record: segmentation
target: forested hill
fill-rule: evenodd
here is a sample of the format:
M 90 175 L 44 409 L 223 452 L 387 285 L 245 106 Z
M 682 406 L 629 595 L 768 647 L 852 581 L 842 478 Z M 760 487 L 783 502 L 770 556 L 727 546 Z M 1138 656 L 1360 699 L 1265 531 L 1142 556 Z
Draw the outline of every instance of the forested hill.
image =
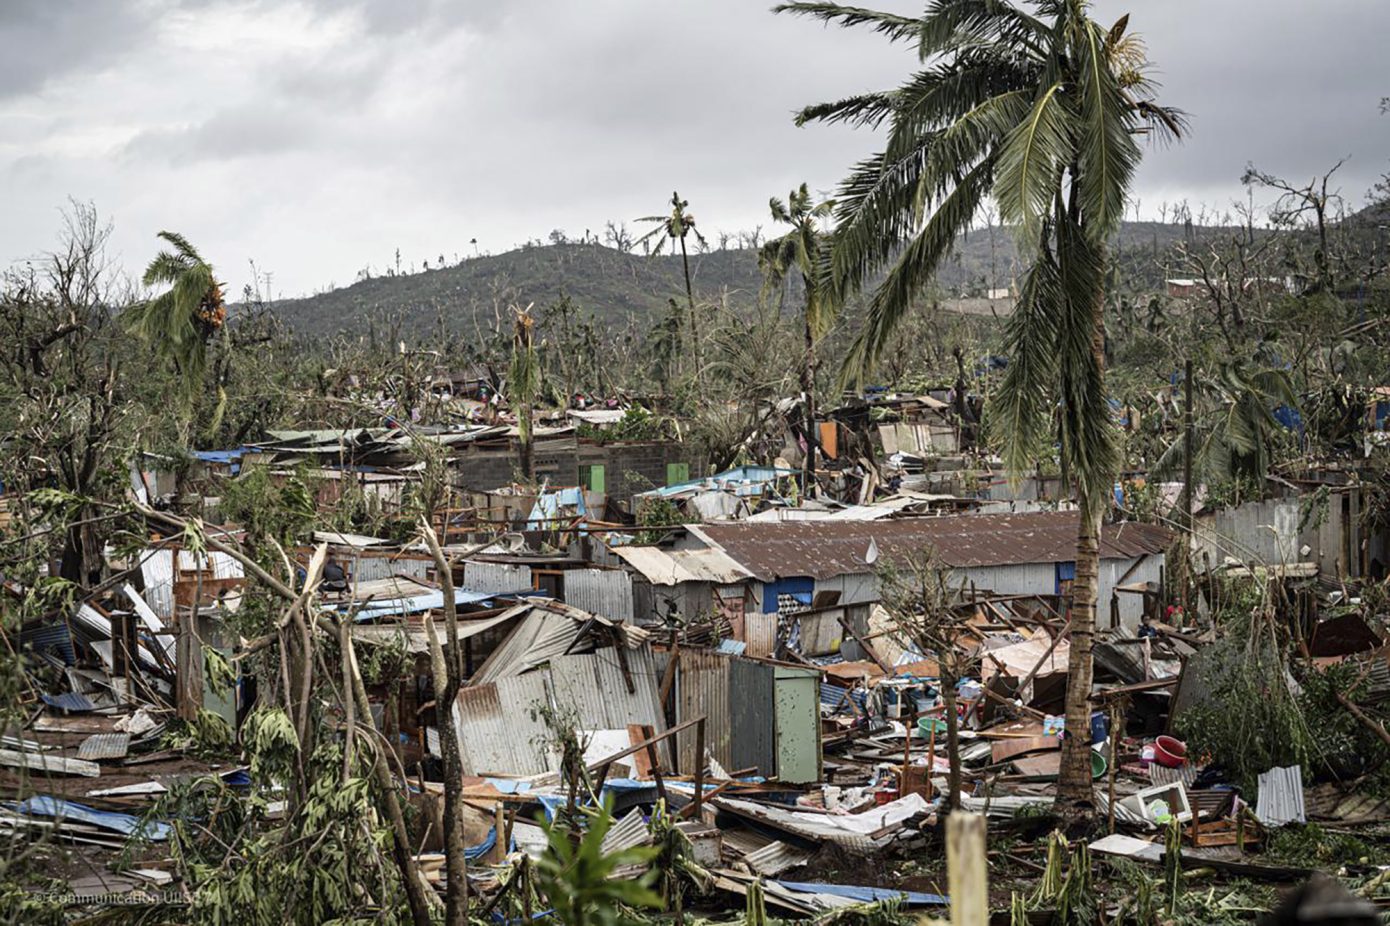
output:
M 311 297 L 278 301 L 273 308 L 298 333 L 323 335 L 366 331 L 369 319 L 400 318 L 402 335 L 436 326 L 441 315 L 451 330 L 473 331 L 475 317 L 486 326 L 497 313 L 504 315 L 511 304 L 544 306 L 567 294 L 581 311 L 607 323 L 648 322 L 684 291 L 680 256 L 645 257 L 596 244 L 569 243 L 544 246 L 528 246 L 501 254 L 472 257 L 451 265 L 408 274 L 376 276 Z M 986 286 L 1007 287 L 1017 272 L 1013 237 L 1007 229 L 978 230 L 962 239 L 938 280 L 946 295 L 974 294 Z M 1237 230 L 1142 222 L 1124 224 L 1114 247 L 1125 273 L 1153 286 L 1162 281 L 1162 256 L 1187 235 L 1226 235 Z M 725 249 L 690 254 L 693 283 L 699 296 L 713 298 L 726 291 L 733 302 L 752 302 L 762 285 L 755 249 Z

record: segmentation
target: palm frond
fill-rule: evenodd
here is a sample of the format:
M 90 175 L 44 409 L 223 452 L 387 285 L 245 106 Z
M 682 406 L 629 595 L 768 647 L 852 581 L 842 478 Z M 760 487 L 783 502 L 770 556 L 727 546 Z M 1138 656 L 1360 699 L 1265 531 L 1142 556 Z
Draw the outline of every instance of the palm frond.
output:
M 1070 114 L 1062 95 L 1063 84 L 1059 81 L 1044 88 L 1037 97 L 1026 119 L 1010 132 L 1001 146 L 995 194 L 1002 220 L 1018 227 L 1022 241 L 1036 241 L 1042 225 L 1051 211 L 1063 168 L 1070 162 L 1073 153 L 1069 134 L 1067 130 Z
M 1079 493 L 1099 502 L 1111 489 L 1118 466 L 1118 449 L 1104 382 L 1101 321 L 1098 315 L 1104 287 L 1104 262 L 1102 250 L 1093 243 L 1085 231 L 1065 217 L 1057 225 L 1056 233 L 1062 317 L 1057 345 L 1061 403 L 1060 428 L 1064 456 L 1075 479 Z
M 921 21 L 919 37 L 919 56 L 924 60 L 932 56 L 952 51 L 963 45 L 994 41 L 1037 49 L 1041 47 L 1050 31 L 1046 24 L 1004 0 L 933 0 Z
M 856 127 L 876 128 L 893 113 L 895 106 L 895 95 L 890 92 L 874 92 L 846 98 L 838 101 L 816 104 L 805 107 L 796 113 L 793 121 L 799 128 L 813 121 L 829 123 L 847 123 Z
M 1051 249 L 1044 243 L 1037 251 L 1020 291 L 1018 300 L 1006 329 L 1006 353 L 1010 360 L 1004 378 L 990 404 L 989 429 L 998 446 L 1010 479 L 1017 479 L 1028 469 L 1050 434 L 1058 360 L 1056 346 L 1062 321 L 1060 309 L 1063 301 L 1060 284 L 1060 272 Z
M 833 23 L 848 27 L 867 25 L 894 42 L 916 38 L 920 22 L 915 18 L 863 8 L 824 2 L 794 2 L 773 6 L 772 13 L 789 13 L 818 19 L 828 24 Z
M 843 365 L 841 381 L 862 381 L 876 362 L 899 321 L 909 312 L 916 297 L 935 273 L 941 262 L 976 215 L 992 179 L 993 160 L 986 159 L 973 167 L 938 205 L 924 226 L 901 253 L 870 301 L 864 326 L 852 343 Z
M 1097 243 L 1104 243 L 1118 226 L 1126 210 L 1127 192 L 1142 153 L 1132 134 L 1131 112 L 1114 77 L 1104 50 L 1105 38 L 1097 24 L 1087 20 L 1081 29 L 1080 54 L 1080 113 L 1084 127 L 1078 157 L 1079 164 L 1078 193 L 1087 231 Z

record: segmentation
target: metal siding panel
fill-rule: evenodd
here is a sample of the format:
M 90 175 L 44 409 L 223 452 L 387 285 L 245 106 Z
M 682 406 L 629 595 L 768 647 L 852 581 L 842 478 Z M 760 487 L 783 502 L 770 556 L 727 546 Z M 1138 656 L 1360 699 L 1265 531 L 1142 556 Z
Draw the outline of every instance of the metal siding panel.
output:
M 677 724 L 705 714 L 705 745 L 708 752 L 729 771 L 733 769 L 730 747 L 730 690 L 729 657 L 710 650 L 685 648 L 681 650 L 676 684 Z M 680 770 L 684 774 L 694 774 L 697 760 L 696 749 L 697 731 L 692 728 L 676 735 Z
M 425 578 L 430 562 L 425 559 L 383 556 L 372 556 L 359 554 L 352 557 L 349 567 L 350 578 L 358 582 L 374 581 L 402 575 L 418 578 Z
M 800 623 L 801 633 L 801 651 L 803 655 L 812 656 L 830 655 L 839 651 L 844 634 L 839 619 L 845 612 L 838 608 L 834 610 L 800 615 L 798 619 Z
M 548 755 L 549 733 L 542 719 L 532 716 L 533 708 L 546 702 L 545 679 L 541 672 L 519 677 L 503 679 L 497 683 L 461 689 L 456 702 L 456 719 L 464 775 L 495 774 L 529 777 L 550 770 L 552 764 Z
M 776 614 L 766 614 L 759 612 L 747 612 L 744 621 L 744 634 L 747 645 L 746 654 L 750 657 L 771 657 L 775 652 L 778 620 Z
M 756 766 L 757 773 L 771 777 L 776 771 L 775 707 L 773 700 L 774 670 L 772 666 L 744 659 L 735 658 L 730 661 L 731 765 L 730 771 Z
M 464 586 L 472 590 L 496 594 L 529 590 L 534 587 L 530 566 L 499 563 L 464 561 Z
M 645 647 L 626 652 L 635 691 L 629 692 L 616 651 L 610 647 L 591 654 L 554 657 L 549 664 L 557 704 L 576 708 L 579 725 L 585 729 L 623 730 L 631 724 L 650 725 L 658 734 L 667 727 L 659 702 L 660 677 L 650 649 Z M 658 747 L 663 765 L 670 766 L 672 753 L 664 742 Z
M 578 569 L 565 572 L 564 597 L 566 603 L 583 610 L 619 621 L 632 622 L 634 615 L 633 589 L 631 577 L 623 570 Z

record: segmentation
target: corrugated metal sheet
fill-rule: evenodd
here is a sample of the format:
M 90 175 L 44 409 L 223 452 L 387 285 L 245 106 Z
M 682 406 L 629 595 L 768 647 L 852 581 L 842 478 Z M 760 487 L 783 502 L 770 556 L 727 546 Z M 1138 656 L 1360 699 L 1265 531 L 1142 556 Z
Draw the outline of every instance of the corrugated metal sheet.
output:
M 601 852 L 606 855 L 622 850 L 649 844 L 652 840 L 652 836 L 644 816 L 640 809 L 635 808 L 625 816 L 613 824 L 605 835 L 601 845 Z
M 610 647 L 588 654 L 554 657 L 548 668 L 462 689 L 458 695 L 456 715 L 465 774 L 532 775 L 555 769 L 555 757 L 548 747 L 552 735 L 536 709 L 552 704 L 582 729 L 623 730 L 631 724 L 651 725 L 658 732 L 666 728 L 658 702 L 659 677 L 649 648 L 626 651 L 635 691 L 629 692 L 616 651 Z M 670 764 L 671 755 L 662 745 L 660 758 L 664 766 Z
M 167 548 L 142 553 L 141 569 L 145 585 L 145 600 L 157 616 L 167 620 L 174 616 L 173 592 L 174 588 L 173 561 L 173 552 Z M 244 570 L 240 563 L 224 553 L 212 552 L 207 555 L 211 565 L 211 579 L 244 578 Z M 180 551 L 180 568 L 192 572 L 197 568 L 197 557 L 187 551 Z
M 684 550 L 670 550 L 653 546 L 621 546 L 613 548 L 613 553 L 654 584 L 669 586 L 689 582 L 710 582 L 718 584 L 737 584 L 751 577 L 748 571 L 723 552 L 715 548 Z
M 747 647 L 745 654 L 750 657 L 759 658 L 771 658 L 776 650 L 776 642 L 778 614 L 767 614 L 750 611 L 745 614 L 744 623 L 744 634 Z
M 757 774 L 771 777 L 776 771 L 776 749 L 775 706 L 773 696 L 774 670 L 772 666 L 745 659 L 733 658 L 729 664 L 729 696 L 731 720 L 730 747 L 730 761 L 726 766 L 730 771 L 752 767 L 757 768 Z
M 86 738 L 79 747 L 78 756 L 82 760 L 94 761 L 102 759 L 113 759 L 125 757 L 129 751 L 131 737 L 129 733 L 95 734 Z
M 1258 794 L 1256 814 L 1261 823 L 1267 826 L 1279 827 L 1292 822 L 1305 823 L 1306 818 L 1301 767 L 1295 766 L 1274 768 L 1258 776 Z
M 351 580 L 359 582 L 374 581 L 401 575 L 417 578 L 425 578 L 432 561 L 420 558 L 377 556 L 360 554 L 353 556 L 347 566 Z
M 755 873 L 769 877 L 773 877 L 787 870 L 807 864 L 815 853 L 811 850 L 802 848 L 780 841 L 774 841 L 760 849 L 745 855 L 743 860 Z
M 593 569 L 567 570 L 564 579 L 564 597 L 567 604 L 619 621 L 631 622 L 634 617 L 633 585 L 631 576 L 623 570 Z
M 577 711 L 577 723 L 581 729 L 623 730 L 632 724 L 649 725 L 658 733 L 667 728 L 658 699 L 660 678 L 649 648 L 625 651 L 635 691 L 630 692 L 616 651 L 610 646 L 590 654 L 562 656 L 551 659 L 548 673 L 557 705 Z M 661 763 L 669 768 L 672 757 L 668 746 L 663 742 L 658 748 Z
M 1024 514 L 964 515 L 877 521 L 808 521 L 771 524 L 717 523 L 687 527 L 689 533 L 719 548 L 761 580 L 770 581 L 782 577 L 806 576 L 821 578 L 872 571 L 865 558 L 872 541 L 879 553 L 878 562 L 913 555 L 932 547 L 946 566 L 955 567 L 1074 561 L 1076 548 L 1077 515 L 1073 512 L 1046 512 Z M 1163 551 L 1170 537 L 1167 529 L 1151 524 L 1127 523 L 1104 527 L 1100 552 L 1103 558 L 1129 558 Z
M 734 769 L 730 743 L 730 657 L 711 650 L 681 648 L 676 681 L 676 723 L 706 714 L 705 746 L 708 753 L 727 769 Z M 697 764 L 696 743 L 698 732 L 692 728 L 676 734 L 681 774 L 693 774 Z
M 502 679 L 495 683 L 461 689 L 456 700 L 455 717 L 464 774 L 473 775 L 493 774 L 524 777 L 543 773 L 551 769 L 553 764 L 548 751 L 549 734 L 542 719 L 532 716 L 536 707 L 548 703 L 547 680 L 541 673 Z
M 464 562 L 464 585 L 469 588 L 495 594 L 516 592 L 534 588 L 534 581 L 530 566 L 500 563 L 469 561 Z

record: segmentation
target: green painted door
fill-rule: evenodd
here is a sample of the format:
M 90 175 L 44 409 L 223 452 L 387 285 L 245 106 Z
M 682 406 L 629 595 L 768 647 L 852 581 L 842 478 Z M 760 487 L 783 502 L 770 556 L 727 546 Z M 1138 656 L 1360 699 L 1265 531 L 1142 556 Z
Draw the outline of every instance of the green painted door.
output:
M 819 781 L 821 777 L 821 751 L 819 705 L 819 674 L 811 671 L 777 666 L 774 684 L 776 719 L 777 778 L 788 783 L 806 783 Z
M 666 467 L 666 482 L 667 486 L 675 485 L 689 481 L 689 463 L 668 463 Z

